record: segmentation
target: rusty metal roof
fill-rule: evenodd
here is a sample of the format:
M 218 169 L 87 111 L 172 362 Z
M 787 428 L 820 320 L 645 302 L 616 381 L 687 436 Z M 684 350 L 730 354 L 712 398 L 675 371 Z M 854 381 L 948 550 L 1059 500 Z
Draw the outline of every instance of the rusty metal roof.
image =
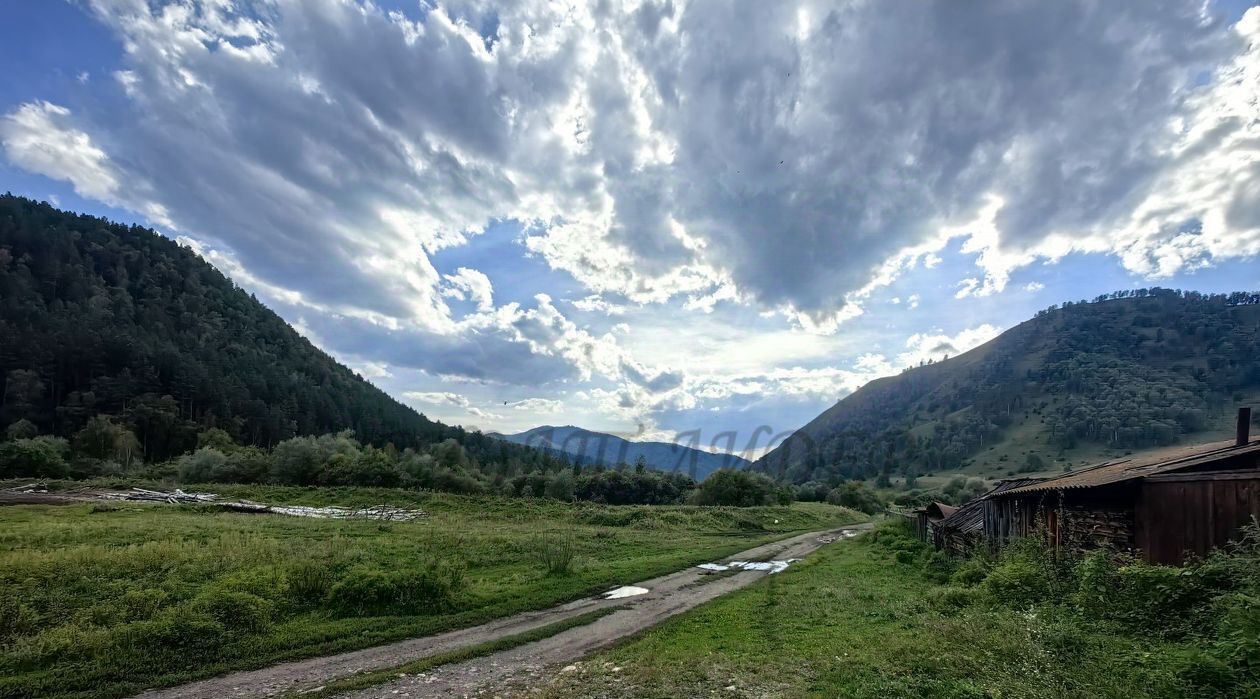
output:
M 1004 491 L 1001 495 L 1015 495 L 1065 489 L 1096 487 L 1153 475 L 1171 472 L 1247 453 L 1260 452 L 1260 439 L 1243 446 L 1236 446 L 1233 440 L 1163 449 L 1135 456 L 1107 461 L 1072 473 Z

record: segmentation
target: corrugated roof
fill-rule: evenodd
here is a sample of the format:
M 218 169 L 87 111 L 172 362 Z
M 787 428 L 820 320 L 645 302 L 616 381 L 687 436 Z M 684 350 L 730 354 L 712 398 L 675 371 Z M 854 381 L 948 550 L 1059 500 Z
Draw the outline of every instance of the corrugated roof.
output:
M 1096 487 L 1178 470 L 1242 454 L 1260 451 L 1260 439 L 1243 446 L 1235 446 L 1233 439 L 1199 445 L 1174 447 L 1109 461 L 1068 474 L 1036 483 L 1009 489 L 1002 495 L 1015 495 L 1053 490 Z

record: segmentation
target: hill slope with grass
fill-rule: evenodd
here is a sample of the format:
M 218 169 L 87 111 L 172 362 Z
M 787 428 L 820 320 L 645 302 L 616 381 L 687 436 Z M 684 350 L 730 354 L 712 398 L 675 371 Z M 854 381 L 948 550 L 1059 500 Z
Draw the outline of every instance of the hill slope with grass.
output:
M 110 415 L 135 433 L 147 461 L 161 461 L 192 449 L 204 428 L 222 428 L 238 443 L 269 446 L 293 436 L 352 430 L 361 441 L 379 446 L 420 447 L 455 438 L 478 461 L 552 462 L 552 457 L 434 421 L 401 404 L 310 343 L 280 318 L 191 250 L 150 230 L 66 212 L 18 196 L 0 197 L 0 427 L 24 420 L 38 433 L 71 436 L 96 415 Z
M 539 448 L 565 455 L 576 463 L 612 467 L 622 464 L 633 465 L 642 457 L 647 466 L 658 470 L 686 474 L 697 480 L 702 480 L 714 471 L 723 468 L 744 468 L 750 463 L 738 455 L 713 453 L 673 443 L 631 441 L 612 435 L 570 426 L 541 426 L 521 433 L 506 435 L 496 435 L 507 441 Z
M 1205 441 L 1232 429 L 1235 407 L 1260 395 L 1260 292 L 1211 295 L 1162 289 L 1139 289 L 1049 309 L 967 353 L 872 382 L 837 403 L 754 464 L 757 469 L 794 482 L 848 478 L 885 478 L 963 469 L 992 477 L 1070 467 L 1106 456 L 1187 441 Z

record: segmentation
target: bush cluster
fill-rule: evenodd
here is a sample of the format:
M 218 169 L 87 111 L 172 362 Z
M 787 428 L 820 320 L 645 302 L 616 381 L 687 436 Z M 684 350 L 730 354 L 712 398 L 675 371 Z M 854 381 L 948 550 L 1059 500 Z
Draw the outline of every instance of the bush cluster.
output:
M 146 465 L 141 462 L 134 435 L 106 418 L 93 418 L 72 442 L 58 437 L 30 435 L 29 425 L 16 423 L 6 434 L 11 438 L 0 444 L 0 477 L 73 478 L 126 474 L 150 478 L 174 478 L 184 484 L 215 483 L 339 486 L 402 487 L 465 494 L 493 494 L 620 505 L 633 504 L 669 505 L 682 504 L 753 506 L 790 503 L 797 492 L 758 473 L 728 470 L 711 475 L 702 488 L 686 474 L 655 471 L 642 462 L 634 467 L 582 467 L 555 460 L 548 469 L 516 461 L 481 463 L 453 438 L 425 448 L 398 450 L 389 445 L 383 448 L 362 444 L 349 432 L 295 437 L 279 442 L 268 450 L 236 444 L 226 432 L 213 427 L 198 434 L 196 449 L 165 464 Z M 860 497 L 829 497 L 829 491 L 810 499 L 837 501 L 872 513 L 873 495 L 859 484 L 847 484 L 844 491 L 860 493 Z
M 696 489 L 690 500 L 691 504 L 704 505 L 719 505 L 743 507 L 782 504 L 789 504 L 794 497 L 791 487 L 780 485 L 765 475 L 745 470 L 721 469 L 709 475 Z
M 1077 558 L 1060 555 L 1033 538 L 1013 542 L 996 555 L 979 553 L 963 561 L 950 559 L 915 538 L 906 524 L 896 521 L 878 529 L 870 539 L 899 562 L 919 566 L 925 575 L 950 584 L 933 592 L 928 602 L 947 615 L 970 606 L 1050 611 L 1066 623 L 1122 634 L 1184 642 L 1197 650 L 1182 658 L 1176 672 L 1187 690 L 1202 695 L 1260 692 L 1260 526 L 1245 527 L 1240 540 L 1201 559 L 1176 567 L 1149 564 L 1100 549 Z

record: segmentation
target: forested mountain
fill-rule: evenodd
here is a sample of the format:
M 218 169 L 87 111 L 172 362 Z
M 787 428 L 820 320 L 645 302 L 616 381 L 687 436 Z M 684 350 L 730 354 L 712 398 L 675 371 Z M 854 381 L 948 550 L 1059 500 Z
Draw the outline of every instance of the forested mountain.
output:
M 474 463 L 513 462 L 515 472 L 565 467 L 561 459 L 433 421 L 395 400 L 322 352 L 194 252 L 148 229 L 60 211 L 28 199 L 7 195 L 0 197 L 0 382 L 0 427 L 27 419 L 39 433 L 72 436 L 97 414 L 108 415 L 134 432 L 147 461 L 161 461 L 196 447 L 198 432 L 217 426 L 239 443 L 267 447 L 292 436 L 352 430 L 360 441 L 378 446 L 419 447 L 454 438 Z
M 1228 420 L 1239 402 L 1253 398 L 1260 387 L 1260 292 L 1211 295 L 1155 288 L 1126 291 L 1046 310 L 982 346 L 961 355 L 871 382 L 830 408 L 756 463 L 756 469 L 796 482 L 909 475 L 957 469 L 997 450 L 1007 471 L 1043 471 L 1054 457 L 1086 450 L 1133 451 L 1187 440 Z
M 626 440 L 616 436 L 569 426 L 541 426 L 521 433 L 497 436 L 515 443 L 541 448 L 567 456 L 574 463 L 612 467 L 622 464 L 634 465 L 642 458 L 647 466 L 660 471 L 684 474 L 701 481 L 713 471 L 723 468 L 744 468 L 750 463 L 741 457 L 730 454 L 717 454 L 673 443 Z

